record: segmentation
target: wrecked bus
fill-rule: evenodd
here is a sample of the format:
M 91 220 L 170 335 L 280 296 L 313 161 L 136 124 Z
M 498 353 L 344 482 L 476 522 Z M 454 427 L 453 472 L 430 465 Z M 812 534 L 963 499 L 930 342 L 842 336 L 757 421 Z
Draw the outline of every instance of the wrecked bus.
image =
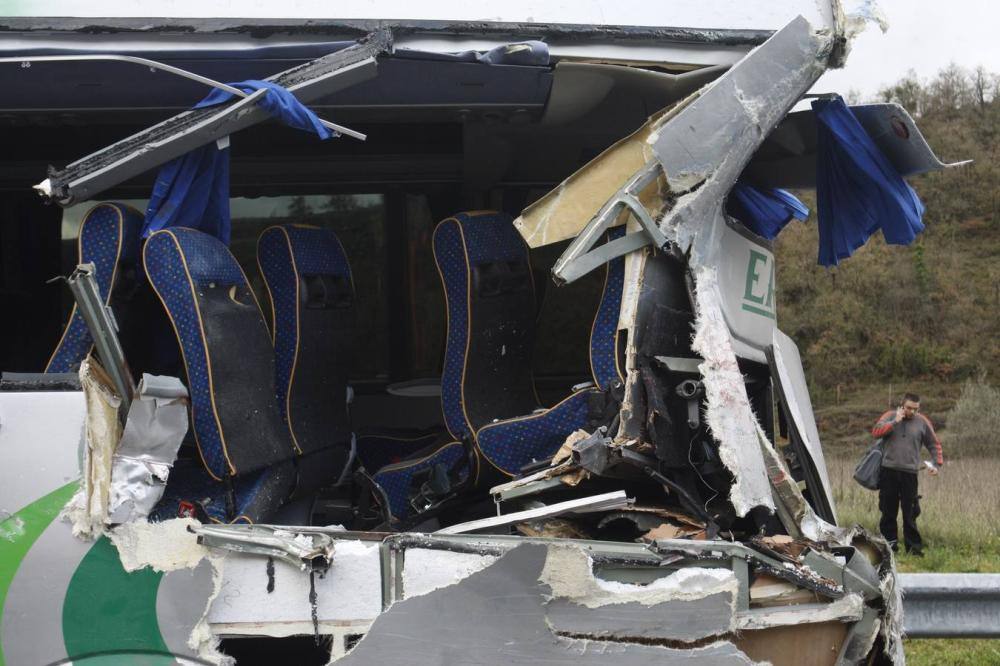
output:
M 793 110 L 827 68 L 840 66 L 869 5 L 853 15 L 836 1 L 789 7 L 750 2 L 729 13 L 691 3 L 665 9 L 637 3 L 555 10 L 524 2 L 487 21 L 459 3 L 433 3 L 422 20 L 406 20 L 410 7 L 338 6 L 339 19 L 315 2 L 234 17 L 210 17 L 195 3 L 167 3 L 173 17 L 124 16 L 101 5 L 3 18 L 0 42 L 2 169 L 3 378 L 0 389 L 0 663 L 347 663 L 672 662 L 811 664 L 902 662 L 900 601 L 887 544 L 858 526 L 839 525 L 798 350 L 776 326 L 773 236 L 805 207 L 780 188 L 813 188 L 824 172 L 819 110 Z M 895 178 L 942 167 L 906 111 L 894 104 L 853 107 L 821 99 L 853 122 L 857 140 Z

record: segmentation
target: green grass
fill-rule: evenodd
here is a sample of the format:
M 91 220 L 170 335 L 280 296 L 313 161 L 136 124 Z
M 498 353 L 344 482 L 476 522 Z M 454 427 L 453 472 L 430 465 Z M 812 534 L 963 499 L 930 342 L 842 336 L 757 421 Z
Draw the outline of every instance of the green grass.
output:
M 915 639 L 904 641 L 907 664 L 911 666 L 942 666 L 946 665 L 967 666 L 979 666 L 991 664 L 1000 664 L 1000 640 L 947 640 Z
M 1000 459 L 966 457 L 947 463 L 937 479 L 922 473 L 920 480 L 922 514 L 917 522 L 927 546 L 924 557 L 918 558 L 901 552 L 897 559 L 897 569 L 902 572 L 1000 573 L 1000 518 L 997 514 L 1000 504 Z M 916 666 L 1000 664 L 1000 640 L 942 639 L 913 639 L 904 642 L 908 664 Z M 863 489 L 851 479 L 855 458 L 840 455 L 829 458 L 828 463 L 840 523 L 846 525 L 859 523 L 875 532 L 878 526 L 877 493 Z

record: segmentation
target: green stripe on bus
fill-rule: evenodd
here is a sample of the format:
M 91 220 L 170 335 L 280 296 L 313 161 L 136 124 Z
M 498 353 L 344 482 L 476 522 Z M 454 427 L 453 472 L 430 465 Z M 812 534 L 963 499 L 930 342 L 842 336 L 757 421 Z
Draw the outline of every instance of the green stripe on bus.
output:
M 33 544 L 58 515 L 77 489 L 78 482 L 74 481 L 63 486 L 23 508 L 0 523 L 0 631 L 2 631 L 4 605 L 9 587 L 21 563 Z M 0 644 L 0 666 L 4 666 L 5 661 Z
M 157 619 L 156 600 L 162 574 L 146 568 L 130 573 L 123 569 L 116 547 L 105 537 L 101 537 L 80 563 L 69 584 L 63 606 L 63 636 L 67 654 L 71 658 L 90 656 L 85 663 L 105 666 L 133 664 L 154 665 L 175 663 L 161 635 Z

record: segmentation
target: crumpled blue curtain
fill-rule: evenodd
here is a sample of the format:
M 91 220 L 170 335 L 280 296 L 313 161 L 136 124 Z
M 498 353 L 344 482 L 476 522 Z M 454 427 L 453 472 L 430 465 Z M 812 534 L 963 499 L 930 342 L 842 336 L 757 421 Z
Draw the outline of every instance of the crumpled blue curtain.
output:
M 215 236 L 228 245 L 230 240 L 229 173 L 229 148 L 220 149 L 214 142 L 194 150 L 165 164 L 158 173 L 147 208 L 142 235 L 143 239 L 160 229 L 178 226 L 195 228 Z M 256 103 L 273 116 L 291 127 L 316 133 L 321 139 L 327 139 L 335 134 L 322 124 L 316 114 L 304 106 L 286 89 L 269 81 L 248 80 L 230 85 L 248 93 L 264 88 L 269 90 Z M 211 106 L 228 101 L 233 95 L 217 88 L 197 104 L 195 108 Z
M 917 195 L 876 145 L 841 98 L 813 100 L 812 106 L 817 120 L 818 147 L 817 156 L 817 197 L 819 240 L 818 264 L 831 267 L 863 245 L 876 230 L 880 228 L 887 243 L 894 244 L 910 244 L 924 228 L 922 221 L 924 207 Z
M 809 215 L 809 208 L 792 194 L 782 189 L 761 189 L 743 182 L 739 181 L 733 187 L 727 200 L 726 212 L 756 234 L 773 241 L 791 219 L 807 220 Z

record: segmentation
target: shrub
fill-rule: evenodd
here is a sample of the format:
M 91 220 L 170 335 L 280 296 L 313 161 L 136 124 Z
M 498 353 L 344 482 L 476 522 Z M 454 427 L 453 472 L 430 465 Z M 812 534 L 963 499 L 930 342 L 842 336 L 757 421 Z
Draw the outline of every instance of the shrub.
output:
M 948 414 L 946 420 L 947 428 L 943 433 L 949 450 L 961 453 L 978 453 L 994 455 L 1000 453 L 1000 389 L 992 386 L 986 381 L 985 373 L 981 373 L 978 377 L 966 380 L 956 404 Z

